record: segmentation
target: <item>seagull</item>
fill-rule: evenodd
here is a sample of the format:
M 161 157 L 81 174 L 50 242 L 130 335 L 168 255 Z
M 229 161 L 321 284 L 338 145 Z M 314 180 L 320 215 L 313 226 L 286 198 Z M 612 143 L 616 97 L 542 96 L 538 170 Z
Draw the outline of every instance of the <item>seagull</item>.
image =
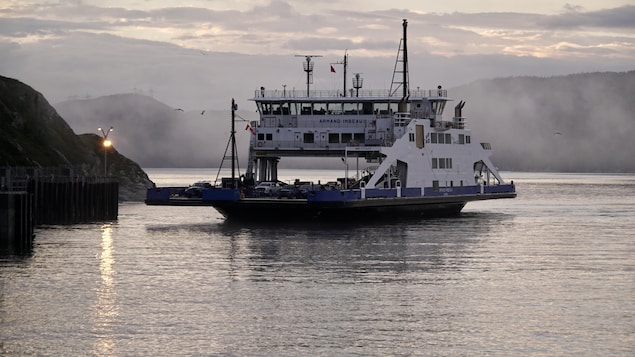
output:
M 177 108 L 173 110 L 178 111 L 184 112 L 184 110 L 180 108 Z
M 201 111 L 200 115 L 201 114 L 202 115 L 204 115 L 205 111 L 206 110 Z
M 561 135 L 563 134 L 559 132 L 555 132 L 554 135 Z

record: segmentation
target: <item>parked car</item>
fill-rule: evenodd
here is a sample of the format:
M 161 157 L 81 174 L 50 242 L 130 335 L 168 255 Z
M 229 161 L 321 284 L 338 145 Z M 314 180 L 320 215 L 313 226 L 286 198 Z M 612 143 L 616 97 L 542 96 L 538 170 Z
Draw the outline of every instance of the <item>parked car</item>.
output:
M 202 197 L 202 192 L 204 189 L 208 189 L 213 188 L 213 187 L 210 182 L 206 181 L 200 181 L 193 184 L 184 191 L 184 196 L 190 198 L 198 198 Z
M 286 185 L 278 191 L 278 198 L 306 198 L 308 191 L 313 189 L 317 189 L 317 186 L 315 186 L 310 182 L 297 182 L 292 185 Z
M 255 191 L 261 194 L 270 195 L 276 195 L 282 186 L 284 184 L 280 182 L 272 182 L 266 181 L 260 183 L 255 187 Z

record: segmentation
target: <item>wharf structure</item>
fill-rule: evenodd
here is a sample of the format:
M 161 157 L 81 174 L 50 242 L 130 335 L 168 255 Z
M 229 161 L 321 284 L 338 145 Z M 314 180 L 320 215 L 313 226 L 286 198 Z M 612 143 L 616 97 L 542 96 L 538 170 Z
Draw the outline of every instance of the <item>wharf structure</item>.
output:
M 0 253 L 28 253 L 32 246 L 35 226 L 44 225 L 64 225 L 99 221 L 116 220 L 118 215 L 118 203 L 119 183 L 112 178 L 81 175 L 76 173 L 83 171 L 69 168 L 43 168 L 5 167 L 0 170 Z

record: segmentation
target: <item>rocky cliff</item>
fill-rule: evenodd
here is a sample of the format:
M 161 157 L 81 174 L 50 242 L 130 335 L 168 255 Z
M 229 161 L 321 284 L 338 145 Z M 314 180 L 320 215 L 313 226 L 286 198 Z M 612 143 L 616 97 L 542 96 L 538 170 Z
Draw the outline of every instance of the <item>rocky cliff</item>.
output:
M 39 92 L 17 80 L 0 76 L 0 167 L 72 167 L 75 172 L 80 172 L 85 175 L 104 176 L 104 150 L 102 138 L 95 134 L 76 135 L 66 122 Z M 120 182 L 120 201 L 138 201 L 144 199 L 146 188 L 154 185 L 145 172 L 134 162 L 119 154 L 115 148 L 111 147 L 107 151 L 108 175 Z

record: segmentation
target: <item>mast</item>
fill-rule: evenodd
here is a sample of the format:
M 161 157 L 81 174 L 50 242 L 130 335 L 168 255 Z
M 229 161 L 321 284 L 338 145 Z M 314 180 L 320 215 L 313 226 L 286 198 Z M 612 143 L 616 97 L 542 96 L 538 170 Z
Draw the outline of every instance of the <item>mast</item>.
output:
M 402 98 L 399 104 L 399 111 L 406 111 L 408 96 L 409 98 L 409 81 L 407 47 L 407 19 L 403 19 L 403 35 L 401 40 L 393 73 L 392 82 L 389 96 L 396 96 L 400 87 L 402 88 Z M 400 82 L 397 76 L 400 72 L 402 74 L 402 78 Z M 402 66 L 398 67 L 401 61 Z
M 231 168 L 232 188 L 236 188 L 235 185 L 236 181 L 235 170 L 236 152 L 235 125 L 235 111 L 237 108 L 234 98 L 232 98 L 231 119 Z
M 332 62 L 331 65 L 331 71 L 335 73 L 335 71 L 332 66 L 332 65 L 337 64 L 343 64 L 343 97 L 347 97 L 347 72 L 348 58 L 347 51 L 346 49 L 344 57 L 342 62 Z M 352 92 L 351 95 L 352 97 Z
M 408 94 L 408 66 L 407 43 L 407 19 L 403 19 L 403 95 L 404 101 Z
M 347 95 L 347 52 L 345 52 L 345 54 L 343 62 L 343 96 L 346 97 Z

